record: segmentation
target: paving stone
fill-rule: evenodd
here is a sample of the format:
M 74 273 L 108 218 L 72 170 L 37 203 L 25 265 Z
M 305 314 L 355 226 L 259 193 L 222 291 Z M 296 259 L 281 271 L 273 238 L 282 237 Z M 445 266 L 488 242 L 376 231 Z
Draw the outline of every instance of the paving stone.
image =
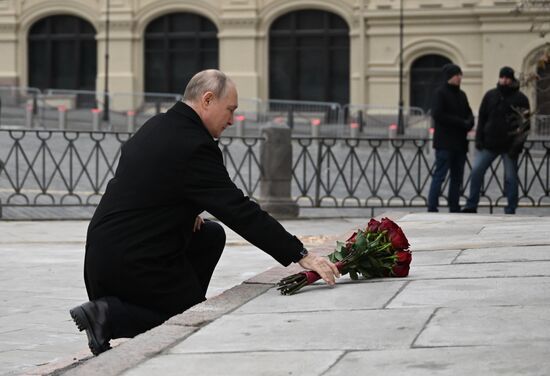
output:
M 214 320 L 231 311 L 262 294 L 270 288 L 270 285 L 254 284 L 241 284 L 230 289 L 219 295 L 197 305 L 184 312 L 169 319 L 166 324 L 173 325 L 199 326 Z
M 236 310 L 234 314 L 289 312 L 335 310 L 341 310 L 343 306 L 350 310 L 382 308 L 399 290 L 404 284 L 404 280 L 389 279 L 385 282 L 364 280 L 352 281 L 347 277 L 343 277 L 344 281 L 340 280 L 336 285 L 331 287 L 321 281 L 311 286 L 304 287 L 298 294 L 287 296 L 281 295 L 278 290 L 274 288 Z
M 471 249 L 467 249 L 460 253 L 454 263 L 470 263 L 493 262 L 511 262 L 534 261 L 550 261 L 550 245 L 543 245 L 541 246 L 525 246 L 503 247 L 491 248 Z
M 77 368 L 70 369 L 63 374 L 68 376 L 89 375 L 100 375 L 104 376 L 113 375 L 117 375 L 126 370 L 135 367 L 149 358 L 161 352 L 175 343 L 184 339 L 197 329 L 193 327 L 187 327 L 172 325 L 161 325 L 149 331 L 137 336 L 133 339 L 125 342 L 114 348 L 88 360 Z
M 234 352 L 251 351 L 283 351 L 318 350 L 358 350 L 392 348 L 408 348 L 432 313 L 433 309 L 370 310 L 348 311 L 346 306 L 342 306 L 343 311 L 335 311 L 238 315 L 234 314 L 226 315 L 205 327 L 182 343 L 171 349 L 170 353 Z
M 550 261 L 532 262 L 513 262 L 491 263 L 467 264 L 437 265 L 414 265 L 414 259 L 407 280 L 430 279 L 449 279 L 472 278 L 519 277 L 531 277 L 550 276 Z
M 464 307 L 508 305 L 548 305 L 550 301 L 550 277 L 532 277 L 530 278 L 493 278 L 471 279 L 450 279 L 422 281 L 424 280 L 410 281 L 388 306 L 388 308 L 431 307 Z
M 251 375 L 260 376 L 272 376 L 289 375 L 312 376 L 320 375 L 330 367 L 344 353 L 339 351 L 302 351 L 296 352 L 287 351 L 283 352 L 259 352 L 204 354 L 172 354 L 164 355 L 154 358 L 122 374 L 126 376 L 141 376 L 158 375 L 169 376 L 174 375 L 233 376 Z
M 448 348 L 377 351 L 361 351 L 348 353 L 328 372 L 323 376 L 347 376 L 356 374 L 357 370 L 361 370 L 361 374 L 366 375 L 449 376 L 465 375 L 472 376 L 485 376 L 489 375 L 508 376 L 547 376 L 550 368 L 550 360 L 548 346 L 531 345 L 527 347 L 513 346 L 485 346 Z
M 425 329 L 416 340 L 414 347 L 468 346 L 475 346 L 509 344 L 513 344 L 517 346 L 546 345 L 550 342 L 550 305 L 545 306 L 493 307 L 461 308 L 442 308 L 437 311 Z
M 413 248 L 413 259 L 412 263 L 414 266 L 423 265 L 447 265 L 452 263 L 462 251 L 458 250 L 443 250 L 421 251 L 415 251 Z

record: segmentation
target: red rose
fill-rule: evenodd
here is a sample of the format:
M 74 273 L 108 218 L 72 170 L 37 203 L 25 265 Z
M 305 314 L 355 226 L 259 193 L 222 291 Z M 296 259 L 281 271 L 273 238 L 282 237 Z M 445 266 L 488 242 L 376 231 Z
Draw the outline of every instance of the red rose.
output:
M 371 233 L 375 233 L 379 231 L 380 222 L 373 218 L 369 220 L 369 222 L 366 229 L 366 232 Z
M 409 265 L 407 264 L 395 264 L 392 268 L 392 276 L 397 277 L 407 277 L 409 273 Z
M 396 257 L 396 262 L 400 264 L 405 264 L 409 265 L 412 260 L 412 255 L 410 251 L 399 250 L 395 253 Z
M 345 244 L 345 248 L 349 250 L 351 250 L 352 247 L 355 242 L 357 236 L 357 232 L 355 232 L 346 240 Z
M 380 223 L 379 228 L 378 226 L 378 231 L 386 231 L 390 232 L 393 229 L 399 228 L 399 226 L 389 218 L 383 218 Z
M 357 232 L 354 232 L 346 241 L 346 243 L 354 243 L 357 235 Z
M 406 249 L 409 247 L 409 243 L 405 235 L 402 230 L 398 225 L 397 228 L 388 231 L 388 237 L 392 245 L 392 248 L 396 250 L 401 250 Z

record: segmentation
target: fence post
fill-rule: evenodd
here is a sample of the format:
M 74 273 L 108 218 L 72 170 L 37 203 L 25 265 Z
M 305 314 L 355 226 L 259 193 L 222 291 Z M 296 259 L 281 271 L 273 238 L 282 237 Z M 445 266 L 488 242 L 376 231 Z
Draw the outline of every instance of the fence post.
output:
M 291 130 L 286 126 L 275 125 L 271 124 L 263 128 L 261 133 L 264 138 L 260 146 L 260 165 L 262 169 L 260 180 L 260 192 L 259 203 L 261 207 L 272 215 L 277 218 L 294 218 L 298 216 L 299 212 L 299 206 L 291 199 L 292 159 Z
M 134 132 L 135 128 L 135 111 L 130 111 L 127 111 L 127 131 L 131 133 Z
M 359 127 L 359 131 L 362 132 L 363 132 L 365 124 L 364 123 L 363 111 L 361 110 L 359 110 L 357 116 L 357 120 Z
M 396 139 L 398 130 L 398 128 L 397 124 L 390 124 L 388 127 L 388 146 L 390 150 L 391 151 L 393 147 L 393 143 L 392 141 Z
M 361 124 L 357 122 L 353 122 L 351 123 L 350 124 L 350 137 L 353 138 L 357 138 L 359 135 L 360 125 Z
M 33 108 L 33 104 L 31 103 L 27 103 L 26 107 L 25 116 L 25 127 L 28 128 L 32 128 L 33 126 L 33 119 L 34 115 Z
M 313 118 L 315 119 L 311 119 L 311 136 L 314 137 L 319 137 L 320 135 L 320 130 L 321 120 L 317 118 Z
M 235 117 L 236 122 L 235 127 L 235 133 L 236 137 L 244 137 L 245 115 L 239 115 Z
M 293 106 L 291 105 L 288 112 L 287 117 L 287 123 L 290 129 L 293 129 L 294 125 L 294 121 Z
M 99 131 L 100 117 L 102 111 L 98 108 L 93 108 L 92 110 L 91 108 L 92 116 L 92 130 L 95 131 Z
M 65 130 L 66 128 L 67 113 L 67 109 L 66 106 L 62 105 L 58 106 L 58 125 L 60 130 Z

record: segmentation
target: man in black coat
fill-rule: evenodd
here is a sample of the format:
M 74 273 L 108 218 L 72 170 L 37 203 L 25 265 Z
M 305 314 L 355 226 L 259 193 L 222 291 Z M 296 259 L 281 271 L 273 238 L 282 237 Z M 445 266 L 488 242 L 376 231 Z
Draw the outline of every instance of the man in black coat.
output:
M 483 96 L 478 115 L 478 123 L 476 131 L 476 147 L 478 151 L 471 171 L 470 193 L 463 211 L 467 213 L 476 213 L 484 174 L 498 156 L 502 156 L 505 171 L 504 188 L 507 198 L 507 205 L 504 210 L 506 214 L 515 214 L 518 201 L 517 160 L 523 146 L 522 142 L 518 145 L 513 141 L 520 125 L 518 119 L 520 114 L 530 109 L 528 98 L 519 90 L 519 83 L 515 78 L 515 73 L 513 69 L 505 66 L 500 69 L 497 87 L 490 90 Z
M 453 64 L 446 64 L 442 68 L 447 82 L 435 91 L 432 109 L 432 115 L 434 122 L 433 146 L 435 150 L 435 163 L 428 198 L 428 212 L 437 212 L 441 187 L 449 170 L 450 178 L 448 193 L 449 212 L 460 212 L 459 201 L 464 169 L 468 147 L 467 134 L 474 126 L 474 118 L 466 95 L 460 88 L 462 73 L 460 66 Z
M 206 210 L 250 242 L 267 253 L 284 266 L 296 261 L 303 267 L 318 272 L 327 283 L 334 284 L 339 274 L 336 266 L 325 258 L 307 253 L 302 243 L 283 228 L 278 222 L 242 193 L 232 182 L 223 163 L 222 155 L 216 140 L 233 121 L 233 116 L 238 104 L 236 86 L 224 73 L 216 70 L 198 72 L 190 81 L 181 100 L 169 110 L 150 119 L 122 147 L 120 160 L 114 177 L 109 183 L 88 228 L 84 276 L 90 301 L 72 309 L 70 314 L 80 330 L 86 330 L 90 350 L 96 355 L 110 348 L 109 339 L 132 337 L 162 323 L 168 318 L 204 301 L 210 279 L 225 244 L 225 233 L 220 225 L 212 221 L 202 221 L 198 215 Z

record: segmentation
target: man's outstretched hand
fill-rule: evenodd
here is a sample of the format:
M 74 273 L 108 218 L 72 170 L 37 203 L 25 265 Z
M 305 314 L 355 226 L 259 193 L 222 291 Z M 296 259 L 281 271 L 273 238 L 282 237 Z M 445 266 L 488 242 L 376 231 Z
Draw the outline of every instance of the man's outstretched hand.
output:
M 312 270 L 318 273 L 325 282 L 330 285 L 335 285 L 335 279 L 340 277 L 340 273 L 337 268 L 335 264 L 331 262 L 326 258 L 312 254 L 313 253 L 309 253 L 299 261 L 299 265 L 305 269 Z

